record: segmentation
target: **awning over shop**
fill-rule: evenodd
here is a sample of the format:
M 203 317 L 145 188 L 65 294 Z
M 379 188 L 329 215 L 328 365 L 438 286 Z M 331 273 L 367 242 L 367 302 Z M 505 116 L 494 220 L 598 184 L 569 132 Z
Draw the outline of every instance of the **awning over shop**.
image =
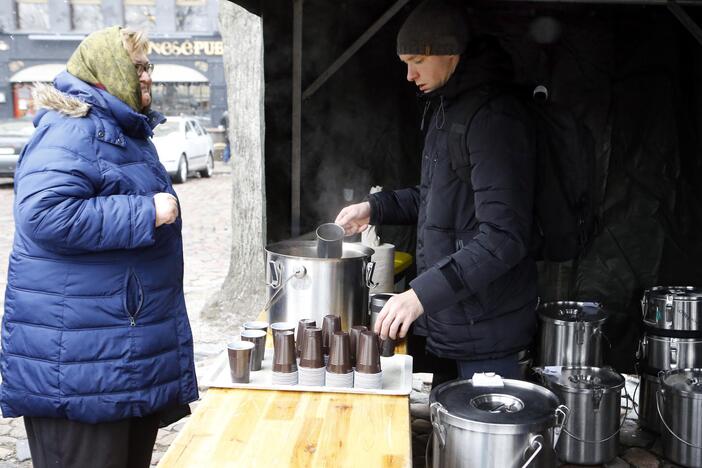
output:
M 10 82 L 15 83 L 52 82 L 55 76 L 65 69 L 65 63 L 61 63 L 59 64 L 45 64 L 27 67 L 14 74 L 10 79 Z
M 203 74 L 196 70 L 183 65 L 167 64 L 160 63 L 155 66 L 152 77 L 153 83 L 207 83 L 210 81 Z
M 154 83 L 208 83 L 209 81 L 203 74 L 196 70 L 187 66 L 171 64 L 157 64 L 154 70 L 152 78 Z M 55 76 L 65 69 L 65 64 L 45 64 L 28 67 L 16 73 L 10 78 L 10 82 L 15 83 L 52 82 Z

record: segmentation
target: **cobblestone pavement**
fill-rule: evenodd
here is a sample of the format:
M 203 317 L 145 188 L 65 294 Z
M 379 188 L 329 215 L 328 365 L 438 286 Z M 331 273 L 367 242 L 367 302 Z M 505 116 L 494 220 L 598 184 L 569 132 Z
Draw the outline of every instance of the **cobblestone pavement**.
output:
M 219 289 L 228 270 L 230 249 L 231 191 L 230 166 L 217 161 L 213 177 L 209 179 L 193 177 L 184 184 L 174 186 L 180 198 L 184 224 L 183 231 L 185 264 L 184 283 L 185 296 L 193 331 L 198 372 L 202 368 L 206 358 L 212 354 L 212 350 L 221 346 L 226 338 L 213 326 L 201 319 L 200 313 L 209 297 Z M 24 426 L 21 419 L 0 418 L 0 468 L 15 467 L 32 467 Z M 0 179 L 0 316 L 3 308 L 8 259 L 14 233 L 12 210 L 13 194 L 12 179 Z M 152 460 L 153 466 L 158 462 L 187 419 L 183 419 L 159 431 Z M 197 403 L 190 405 L 194 411 Z

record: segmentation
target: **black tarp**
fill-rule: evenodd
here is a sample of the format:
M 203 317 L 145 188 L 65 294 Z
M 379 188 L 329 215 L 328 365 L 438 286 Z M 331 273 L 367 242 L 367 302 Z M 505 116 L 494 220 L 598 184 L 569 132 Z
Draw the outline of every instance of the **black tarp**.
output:
M 700 100 L 702 47 L 663 6 L 554 4 L 491 1 L 467 4 L 475 31 L 497 35 L 514 60 L 518 83 L 527 85 L 546 84 L 553 100 L 572 108 L 592 132 L 596 142 L 597 196 L 601 223 L 599 233 L 578 264 L 540 265 L 542 300 L 582 299 L 603 302 L 613 314 L 608 326 L 607 360 L 621 371 L 632 372 L 634 352 L 640 329 L 640 299 L 645 288 L 660 284 L 702 285 L 702 186 L 696 182 L 702 177 Z M 418 2 L 413 0 L 303 105 L 302 148 L 302 232 L 330 220 L 345 203 L 343 188 L 353 189 L 353 202 L 362 200 L 371 184 L 394 188 L 417 183 L 421 142 L 418 126 L 418 107 L 413 88 L 404 80 L 405 72 L 394 52 L 395 36 L 403 18 Z M 256 2 L 236 2 L 263 16 L 266 94 L 266 176 L 269 241 L 290 237 L 290 192 L 292 68 L 292 1 L 267 0 Z M 337 1 L 305 0 L 303 28 L 303 90 L 390 6 L 392 1 L 370 0 Z M 697 20 L 701 12 L 691 7 L 686 10 Z M 410 249 L 406 235 L 399 243 Z

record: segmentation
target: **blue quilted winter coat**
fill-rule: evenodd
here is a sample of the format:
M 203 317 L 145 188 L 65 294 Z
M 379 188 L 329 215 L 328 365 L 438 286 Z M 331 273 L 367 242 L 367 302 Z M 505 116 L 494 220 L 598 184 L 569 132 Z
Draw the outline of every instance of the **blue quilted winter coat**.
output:
M 9 266 L 2 331 L 1 386 L 0 403 L 4 417 L 30 416 L 63 418 L 91 423 L 143 416 L 191 402 L 198 397 L 193 358 L 193 343 L 182 290 L 183 272 L 181 221 L 155 228 L 154 193 L 174 192 L 151 142 L 152 128 L 164 119 L 159 113 L 137 114 L 117 98 L 64 72 L 55 78 L 54 87 L 44 90 L 40 103 L 55 110 L 40 112 L 35 119 L 36 131 L 23 152 L 16 172 L 14 213 L 16 230 Z

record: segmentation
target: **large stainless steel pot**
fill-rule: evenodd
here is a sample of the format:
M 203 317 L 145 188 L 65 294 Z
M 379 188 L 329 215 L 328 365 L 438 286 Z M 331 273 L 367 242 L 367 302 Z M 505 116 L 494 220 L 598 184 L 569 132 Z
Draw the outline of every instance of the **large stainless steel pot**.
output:
M 548 372 L 541 369 L 536 370 L 542 377 L 544 385 L 555 393 L 570 411 L 568 420 L 556 447 L 558 457 L 563 461 L 569 463 L 591 465 L 607 463 L 618 455 L 618 436 L 620 429 L 621 391 L 625 383 L 624 377 L 610 368 L 571 366 Z
M 645 291 L 642 301 L 642 310 L 644 322 L 651 327 L 668 330 L 687 331 L 702 331 L 702 288 L 687 286 L 657 286 Z
M 553 447 L 558 437 L 554 432 L 560 433 L 560 429 L 567 418 L 567 408 L 559 405 L 556 395 L 544 388 L 528 382 L 498 378 L 503 385 L 475 386 L 473 380 L 453 381 L 439 385 L 430 393 L 430 412 L 433 428 L 432 443 L 434 468 L 480 467 L 485 468 L 556 467 L 556 459 Z
M 646 334 L 641 340 L 640 354 L 641 360 L 645 367 L 656 370 L 669 370 L 681 368 L 702 368 L 702 338 L 678 338 L 661 336 Z
M 638 397 L 639 401 L 638 418 L 640 425 L 646 429 L 658 433 L 660 432 L 660 419 L 656 407 L 656 395 L 660 387 L 660 383 L 658 377 L 644 372 L 640 377 L 640 382 L 638 391 L 639 393 Z
M 598 303 L 565 301 L 545 303 L 539 310 L 539 316 L 541 323 L 539 354 L 539 364 L 543 366 L 600 366 L 602 362 L 602 327 L 607 318 L 605 310 Z
M 660 373 L 661 389 L 658 394 L 657 405 L 661 418 L 663 447 L 665 457 L 678 464 L 688 467 L 702 467 L 702 402 L 702 369 L 682 369 Z
M 325 315 L 331 314 L 341 316 L 342 328 L 347 330 L 356 325 L 368 325 L 368 304 L 369 290 L 373 284 L 372 280 L 374 264 L 371 260 L 373 250 L 359 244 L 343 243 L 343 258 L 317 258 L 317 243 L 313 241 L 284 241 L 266 247 L 267 260 L 266 279 L 269 301 L 269 322 L 286 322 L 297 323 L 299 319 L 307 318 L 316 320 L 317 324 L 321 324 Z

